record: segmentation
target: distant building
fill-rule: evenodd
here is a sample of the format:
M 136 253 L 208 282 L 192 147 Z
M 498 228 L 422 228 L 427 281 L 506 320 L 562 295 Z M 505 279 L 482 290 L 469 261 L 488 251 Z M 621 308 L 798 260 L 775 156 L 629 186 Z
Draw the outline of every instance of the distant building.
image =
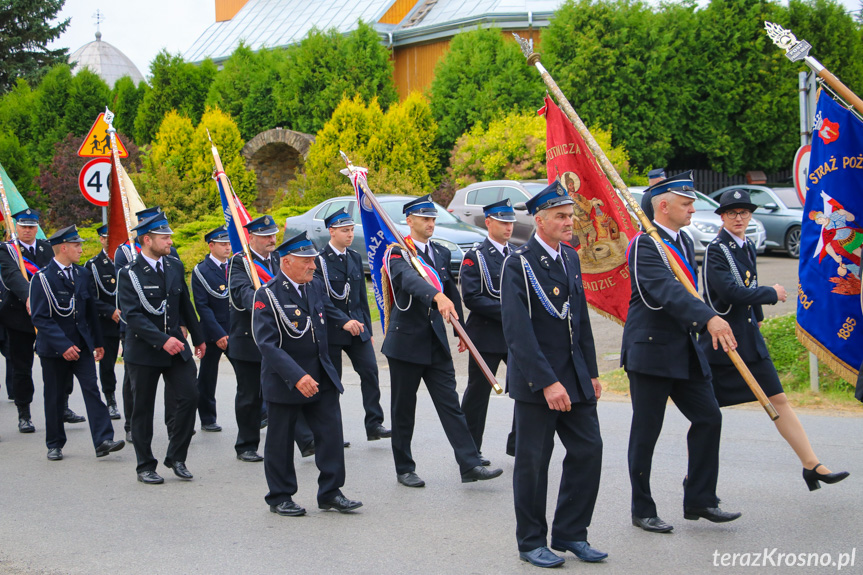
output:
M 550 18 L 564 0 L 244 0 L 215 0 L 216 20 L 183 55 L 187 61 L 199 62 L 209 57 L 217 63 L 226 60 L 243 41 L 254 50 L 283 47 L 300 42 L 314 26 L 324 31 L 334 28 L 344 35 L 355 29 L 360 20 L 372 24 L 380 35 L 383 43 L 391 49 L 394 66 L 394 78 L 401 100 L 414 90 L 424 90 L 430 86 L 435 65 L 448 48 L 450 39 L 462 30 L 480 27 L 496 27 L 538 41 L 540 29 L 548 26 Z
M 124 76 L 129 76 L 136 85 L 144 81 L 144 77 L 132 61 L 117 48 L 101 39 L 101 32 L 97 31 L 95 35 L 95 41 L 85 44 L 70 55 L 68 61 L 73 66 L 72 73 L 77 74 L 82 68 L 88 68 L 100 77 L 112 88 L 118 79 Z

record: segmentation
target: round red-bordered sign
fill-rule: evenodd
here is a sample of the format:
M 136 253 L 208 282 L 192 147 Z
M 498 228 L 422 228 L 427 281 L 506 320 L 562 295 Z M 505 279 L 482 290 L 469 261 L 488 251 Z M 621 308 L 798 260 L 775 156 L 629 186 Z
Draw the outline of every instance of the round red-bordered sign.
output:
M 809 168 L 809 164 L 811 149 L 811 145 L 807 144 L 800 147 L 795 155 L 793 176 L 794 184 L 800 200 L 801 204 L 805 205 L 805 200 Z
M 80 171 L 78 180 L 79 188 L 86 200 L 95 205 L 103 207 L 108 207 L 111 167 L 111 159 L 106 157 L 101 157 L 89 161 Z

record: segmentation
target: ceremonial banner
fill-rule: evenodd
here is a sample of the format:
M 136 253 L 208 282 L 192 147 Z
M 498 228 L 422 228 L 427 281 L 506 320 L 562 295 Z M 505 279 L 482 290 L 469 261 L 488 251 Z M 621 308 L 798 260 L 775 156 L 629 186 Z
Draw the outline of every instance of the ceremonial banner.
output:
M 227 202 L 227 198 L 226 193 L 219 178 L 215 178 L 219 191 L 220 199 L 233 253 L 244 253 L 243 245 L 235 227 L 233 221 L 230 208 Z M 248 240 L 248 231 L 243 227 L 251 221 L 251 217 L 242 203 L 237 196 L 233 193 L 233 200 L 240 220 L 239 225 L 243 230 L 247 242 Z
M 544 108 L 539 111 L 547 119 L 547 170 L 549 184 L 558 177 L 574 201 L 573 240 L 579 255 L 587 301 L 598 313 L 623 325 L 626 319 L 631 291 L 626 251 L 630 240 L 638 233 L 624 204 L 603 172 L 579 133 L 550 97 L 546 95 Z
M 120 189 L 121 180 L 125 191 L 130 211 L 130 216 L 133 220 L 134 226 L 134 214 L 145 209 L 145 205 L 140 198 L 134 185 L 124 168 L 120 167 L 120 174 L 118 179 L 112 163 L 111 181 L 109 193 L 108 216 L 108 248 L 107 253 L 112 260 L 117 247 L 129 240 Z
M 15 214 L 30 207 L 22 197 L 14 183 L 8 175 L 2 165 L 0 165 L 0 177 L 2 177 L 2 182 L 8 201 L 11 214 Z M 47 239 L 40 225 L 37 234 L 37 239 Z M 0 210 L 0 221 L 3 220 L 2 210 Z
M 861 249 L 863 239 L 863 122 L 822 92 L 819 98 L 816 114 L 800 247 L 797 323 L 797 336 L 800 341 L 846 381 L 855 383 L 863 354 L 863 311 L 861 307 Z

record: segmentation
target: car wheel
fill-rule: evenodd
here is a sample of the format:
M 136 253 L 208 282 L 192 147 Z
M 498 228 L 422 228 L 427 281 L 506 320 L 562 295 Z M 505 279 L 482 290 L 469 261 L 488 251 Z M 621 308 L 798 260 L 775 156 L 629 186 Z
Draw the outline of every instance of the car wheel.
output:
M 790 257 L 798 259 L 800 254 L 800 248 L 801 226 L 794 226 L 787 231 L 785 236 L 784 247 Z

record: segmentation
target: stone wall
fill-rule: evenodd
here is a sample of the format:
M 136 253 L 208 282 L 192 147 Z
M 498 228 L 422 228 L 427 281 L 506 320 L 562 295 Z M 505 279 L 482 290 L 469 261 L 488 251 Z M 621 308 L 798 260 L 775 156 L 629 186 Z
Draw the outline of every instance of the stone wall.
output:
M 257 174 L 258 195 L 255 205 L 257 210 L 263 212 L 270 208 L 277 194 L 285 189 L 289 181 L 295 179 L 309 153 L 310 147 L 314 140 L 314 136 L 280 128 L 276 128 L 258 134 L 247 143 L 241 152 L 245 159 L 247 167 Z

